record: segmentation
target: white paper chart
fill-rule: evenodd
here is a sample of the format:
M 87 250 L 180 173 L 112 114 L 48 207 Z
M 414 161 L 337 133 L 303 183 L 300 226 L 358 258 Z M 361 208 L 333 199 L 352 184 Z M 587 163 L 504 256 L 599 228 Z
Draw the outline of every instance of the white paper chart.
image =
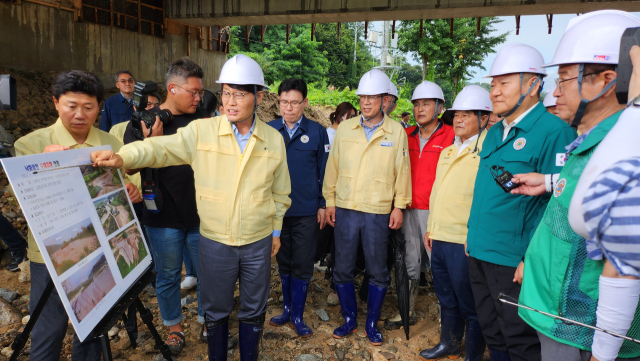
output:
M 90 166 L 91 151 L 110 149 L 110 145 L 2 159 L 3 166 L 60 297 L 80 340 L 84 340 L 116 302 L 150 265 L 151 257 L 127 193 L 120 170 Z

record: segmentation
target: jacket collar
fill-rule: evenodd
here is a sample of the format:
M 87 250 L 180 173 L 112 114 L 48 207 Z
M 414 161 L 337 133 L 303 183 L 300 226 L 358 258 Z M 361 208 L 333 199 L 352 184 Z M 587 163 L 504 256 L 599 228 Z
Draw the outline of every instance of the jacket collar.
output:
M 302 131 L 306 133 L 308 129 L 308 125 L 310 120 L 303 114 L 300 123 L 299 127 Z M 279 131 L 283 130 L 285 126 L 283 117 L 281 117 L 277 119 L 274 125 L 274 128 Z
M 518 128 L 524 130 L 522 131 L 529 132 L 533 128 L 536 123 L 546 111 L 546 109 L 541 101 L 534 105 L 527 115 L 513 127 Z M 501 139 L 504 130 L 504 126 L 502 122 L 499 122 L 497 125 L 501 131 L 499 132 Z
M 438 131 L 443 128 L 443 122 L 439 120 L 438 119 L 438 124 L 436 128 L 432 134 L 431 137 L 433 137 L 433 135 L 437 134 Z M 414 130 L 410 133 L 410 136 L 419 136 L 419 131 L 420 127 L 417 125 L 416 125 Z M 430 137 L 429 139 L 431 139 Z
M 59 145 L 72 147 L 79 144 L 73 137 L 66 128 L 59 117 L 56 122 L 53 126 L 53 130 L 58 141 Z M 102 145 L 98 133 L 100 130 L 92 126 L 91 126 L 88 134 L 84 144 L 88 146 L 98 146 Z
M 230 123 L 225 115 L 220 116 L 218 134 L 221 135 L 234 135 L 233 129 Z M 256 113 L 254 123 L 255 121 L 255 126 L 253 134 L 254 135 L 261 140 L 265 140 L 264 128 L 265 124 L 260 120 Z
M 387 117 L 385 113 L 382 123 L 379 128 L 383 129 L 384 132 L 392 134 L 393 133 L 391 121 L 394 121 L 388 118 Z M 352 125 L 352 129 L 357 129 L 355 128 L 361 127 L 362 116 L 361 116 L 357 118 L 359 120 Z
M 596 128 L 590 133 L 587 136 L 582 142 L 572 153 L 581 153 L 587 150 L 600 143 L 612 128 L 617 122 L 623 110 L 617 112 L 606 118 L 596 125 Z

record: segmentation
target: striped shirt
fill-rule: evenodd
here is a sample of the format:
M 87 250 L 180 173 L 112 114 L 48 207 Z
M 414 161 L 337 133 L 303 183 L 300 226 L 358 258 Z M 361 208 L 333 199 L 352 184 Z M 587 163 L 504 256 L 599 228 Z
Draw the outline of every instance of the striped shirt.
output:
M 603 255 L 612 263 L 619 274 L 623 276 L 640 277 L 640 157 L 632 157 L 614 164 L 600 175 L 596 179 L 587 191 L 583 203 L 584 218 L 591 240 L 587 240 L 587 252 L 590 259 L 601 260 Z

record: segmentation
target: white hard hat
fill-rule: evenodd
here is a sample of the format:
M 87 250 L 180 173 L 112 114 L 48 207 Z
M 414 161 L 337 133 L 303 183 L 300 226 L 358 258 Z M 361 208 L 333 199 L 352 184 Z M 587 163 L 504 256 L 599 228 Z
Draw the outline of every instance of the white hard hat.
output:
M 551 62 L 543 66 L 548 67 L 566 64 L 597 63 L 618 65 L 620 42 L 621 37 L 626 28 L 640 27 L 640 19 L 629 13 L 617 10 L 603 10 L 588 13 L 574 18 L 570 20 L 564 34 L 561 39 Z
M 469 85 L 462 89 L 462 91 L 457 95 L 450 110 L 456 110 L 465 111 L 472 110 L 493 111 L 493 109 L 489 93 L 486 89 L 478 85 Z
M 442 89 L 436 84 L 432 82 L 425 80 L 416 87 L 412 95 L 411 101 L 419 99 L 438 99 L 444 101 L 444 97 Z
M 391 82 L 388 76 L 382 71 L 378 69 L 372 69 L 366 73 L 362 76 L 359 82 L 358 88 L 355 93 L 357 95 L 370 95 L 391 94 L 391 88 L 390 86 Z
M 221 71 L 220 76 L 216 83 L 226 84 L 247 85 L 256 85 L 265 86 L 263 71 L 257 62 L 244 54 L 239 54 L 226 61 Z
M 390 90 L 389 94 L 390 94 L 398 98 L 398 93 L 397 88 L 393 82 L 390 82 Z
M 556 88 L 554 87 L 550 89 L 546 95 L 543 101 L 543 105 L 546 107 L 556 106 L 556 100 L 557 98 L 553 96 L 553 94 Z
M 518 43 L 501 46 L 499 51 L 491 67 L 488 77 L 493 77 L 507 74 L 522 73 L 532 73 L 542 75 L 543 77 L 547 75 L 543 66 L 545 62 L 540 52 L 531 46 Z

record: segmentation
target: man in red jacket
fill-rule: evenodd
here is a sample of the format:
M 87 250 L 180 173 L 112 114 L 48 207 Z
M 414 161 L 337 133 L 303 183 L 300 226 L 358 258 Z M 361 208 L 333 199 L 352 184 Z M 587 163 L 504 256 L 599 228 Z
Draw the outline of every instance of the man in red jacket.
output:
M 420 277 L 422 256 L 424 248 L 422 240 L 426 232 L 429 213 L 429 200 L 436 173 L 437 164 L 441 151 L 453 143 L 455 135 L 452 127 L 441 122 L 438 118 L 444 107 L 444 96 L 440 87 L 435 83 L 428 81 L 424 81 L 415 88 L 412 98 L 414 117 L 418 125 L 407 128 L 409 152 L 411 167 L 412 191 L 412 204 L 404 212 L 404 222 L 402 227 L 406 243 L 405 261 L 410 281 L 410 314 L 411 324 L 415 324 L 415 305 Z M 386 326 L 390 329 L 399 328 L 401 324 L 401 319 L 399 314 L 387 321 Z

